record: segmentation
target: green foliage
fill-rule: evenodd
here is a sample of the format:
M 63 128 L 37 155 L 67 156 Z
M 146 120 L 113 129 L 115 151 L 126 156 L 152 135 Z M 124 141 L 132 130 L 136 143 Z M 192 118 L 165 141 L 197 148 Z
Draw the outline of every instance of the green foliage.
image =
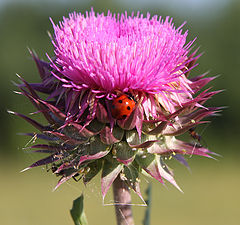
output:
M 84 199 L 83 194 L 82 195 L 73 201 L 73 206 L 71 210 L 70 211 L 71 215 L 75 225 L 87 225 L 88 223 L 87 224 L 87 219 L 83 209 L 84 208 L 84 204 L 83 203 Z

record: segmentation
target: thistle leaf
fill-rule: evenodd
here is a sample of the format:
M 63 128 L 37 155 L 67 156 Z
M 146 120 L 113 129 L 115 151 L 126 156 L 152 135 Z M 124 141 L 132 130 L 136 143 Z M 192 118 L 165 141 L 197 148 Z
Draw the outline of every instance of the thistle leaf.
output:
M 70 209 L 71 216 L 73 220 L 75 225 L 88 225 L 87 219 L 83 209 L 84 206 L 83 201 L 84 200 L 83 193 L 82 195 L 73 201 L 73 205 L 71 211 Z

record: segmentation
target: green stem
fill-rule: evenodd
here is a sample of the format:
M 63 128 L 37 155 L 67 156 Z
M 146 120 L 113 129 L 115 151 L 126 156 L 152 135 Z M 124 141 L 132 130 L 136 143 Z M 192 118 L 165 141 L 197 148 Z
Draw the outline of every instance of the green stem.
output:
M 125 182 L 121 180 L 120 176 L 118 176 L 115 180 L 113 184 L 113 191 L 115 206 L 115 211 L 116 215 L 117 225 L 134 225 L 133 214 L 132 216 L 131 197 L 130 191 L 129 189 Z

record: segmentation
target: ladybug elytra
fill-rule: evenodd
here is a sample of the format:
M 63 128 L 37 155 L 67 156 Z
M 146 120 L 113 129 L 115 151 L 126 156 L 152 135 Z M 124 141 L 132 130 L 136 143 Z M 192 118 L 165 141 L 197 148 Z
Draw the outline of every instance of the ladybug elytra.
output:
M 113 118 L 118 119 L 118 120 L 127 118 L 132 112 L 134 107 L 135 107 L 135 101 L 129 96 L 125 94 L 123 94 L 113 100 L 111 107 L 111 111 Z

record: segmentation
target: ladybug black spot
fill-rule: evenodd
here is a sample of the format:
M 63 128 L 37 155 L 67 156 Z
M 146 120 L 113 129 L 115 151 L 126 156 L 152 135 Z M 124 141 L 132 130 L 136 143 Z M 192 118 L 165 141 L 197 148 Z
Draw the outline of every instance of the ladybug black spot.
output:
M 131 107 L 129 106 L 127 106 L 127 110 L 131 110 Z
M 124 102 L 122 100 L 118 100 L 119 104 L 120 103 Z

